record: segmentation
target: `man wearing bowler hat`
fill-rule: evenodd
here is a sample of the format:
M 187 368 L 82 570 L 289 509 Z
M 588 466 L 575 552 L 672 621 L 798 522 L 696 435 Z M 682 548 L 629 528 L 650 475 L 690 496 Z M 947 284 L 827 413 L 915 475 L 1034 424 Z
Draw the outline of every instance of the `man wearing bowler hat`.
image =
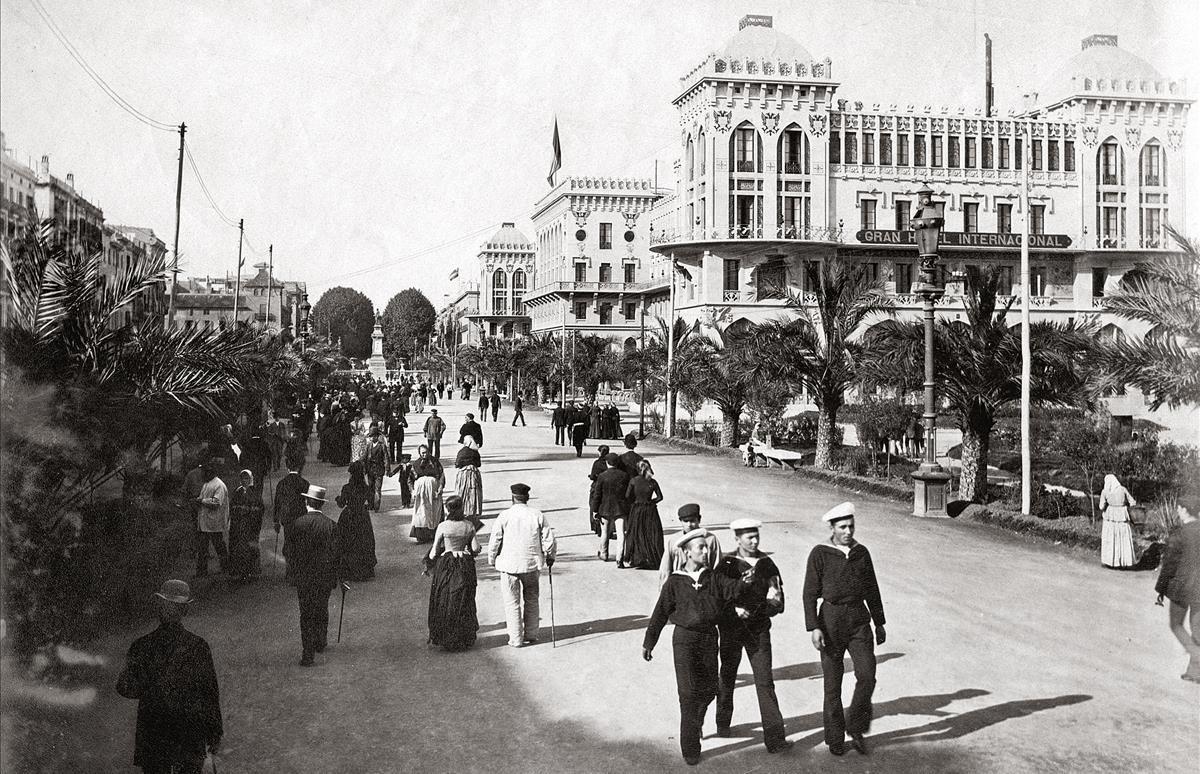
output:
M 729 736 L 734 706 L 734 691 L 743 650 L 752 668 L 762 724 L 764 741 L 768 752 L 777 753 L 792 746 L 785 738 L 784 724 L 775 690 L 772 668 L 771 617 L 784 611 L 783 586 L 779 570 L 771 558 L 759 550 L 759 532 L 762 522 L 752 519 L 739 519 L 729 523 L 737 546 L 736 551 L 722 558 L 716 569 L 717 574 L 736 580 L 748 577 L 750 582 L 743 605 L 728 609 L 718 624 L 720 637 L 720 678 L 717 696 L 716 722 L 719 736 Z
M 845 754 L 845 735 L 849 734 L 853 748 L 861 754 L 868 754 L 863 736 L 870 727 L 876 666 L 874 646 L 885 643 L 885 620 L 881 597 L 870 553 L 855 540 L 854 503 L 845 502 L 827 511 L 821 518 L 831 527 L 830 542 L 815 545 L 808 558 L 803 593 L 806 629 L 810 632 L 813 645 L 820 652 L 824 682 L 824 739 L 831 753 L 839 756 Z M 844 712 L 842 701 L 843 658 L 847 651 L 851 655 L 856 682 L 849 710 Z
M 539 597 L 539 574 L 542 567 L 552 567 L 556 553 L 556 540 L 554 531 L 541 511 L 528 506 L 530 487 L 523 483 L 513 483 L 510 488 L 513 506 L 499 513 L 492 527 L 488 550 L 488 563 L 499 571 L 501 592 L 505 609 L 509 645 L 516 648 L 537 643 L 540 618 Z
M 321 511 L 326 501 L 326 488 L 310 485 L 304 496 L 308 510 L 292 524 L 291 537 L 293 544 L 290 561 L 294 567 L 294 578 L 299 602 L 302 651 L 300 666 L 307 667 L 314 665 L 314 654 L 323 652 L 327 645 L 329 597 L 338 580 L 338 549 L 335 523 Z
M 154 595 L 159 621 L 158 628 L 133 642 L 128 652 L 125 666 L 118 679 L 116 689 L 121 696 L 139 700 L 133 763 L 148 774 L 200 774 L 207 752 L 216 753 L 223 734 L 218 684 L 210 648 L 204 639 L 184 629 L 182 620 L 192 599 L 188 584 L 181 580 L 166 580 Z

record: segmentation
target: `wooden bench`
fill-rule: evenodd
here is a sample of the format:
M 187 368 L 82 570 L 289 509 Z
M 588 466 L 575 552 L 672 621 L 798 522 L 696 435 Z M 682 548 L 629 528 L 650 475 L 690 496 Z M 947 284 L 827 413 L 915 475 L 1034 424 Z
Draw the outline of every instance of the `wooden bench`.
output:
M 775 464 L 779 465 L 780 469 L 787 469 L 794 470 L 802 464 L 803 454 L 799 452 L 756 445 L 752 449 L 755 456 L 755 467 L 761 461 L 765 467 L 770 468 Z M 744 443 L 740 448 L 745 454 L 749 445 Z

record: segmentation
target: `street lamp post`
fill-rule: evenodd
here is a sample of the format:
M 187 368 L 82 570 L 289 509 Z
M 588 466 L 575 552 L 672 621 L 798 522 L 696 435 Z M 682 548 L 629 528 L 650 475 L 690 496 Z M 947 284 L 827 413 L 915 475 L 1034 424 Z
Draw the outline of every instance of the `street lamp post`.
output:
M 946 493 L 950 475 L 937 463 L 936 446 L 936 412 L 934 370 L 934 313 L 936 301 L 944 294 L 944 289 L 938 286 L 936 272 L 938 257 L 938 244 L 944 219 L 932 201 L 933 191 L 926 184 L 918 193 L 918 208 L 911 222 L 918 248 L 920 260 L 920 281 L 914 289 L 923 302 L 925 344 L 924 359 L 924 393 L 925 459 L 912 475 L 914 482 L 914 516 L 935 517 L 946 517 Z

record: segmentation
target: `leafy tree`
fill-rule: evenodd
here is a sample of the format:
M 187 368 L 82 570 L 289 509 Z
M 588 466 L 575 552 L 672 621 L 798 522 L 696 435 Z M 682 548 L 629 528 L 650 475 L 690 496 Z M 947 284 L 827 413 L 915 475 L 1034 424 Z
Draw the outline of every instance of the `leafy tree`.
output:
M 674 319 L 673 336 L 675 352 L 670 375 L 666 372 L 670 327 L 665 319 L 657 318 L 658 328 L 650 332 L 651 339 L 646 348 L 643 367 L 648 377 L 648 390 L 652 389 L 654 394 L 671 390 L 671 400 L 666 409 L 669 424 L 673 427 L 675 422 L 676 404 L 682 392 L 690 388 L 687 371 L 682 367 L 689 348 L 701 338 L 700 334 L 701 322 L 697 320 L 690 324 L 679 318 Z M 693 388 L 691 395 L 697 394 Z
M 963 435 L 960 497 L 981 502 L 986 493 L 988 450 L 996 417 L 1003 408 L 1021 398 L 1021 335 L 1018 327 L 1008 328 L 1007 320 L 1014 298 L 1000 305 L 998 298 L 1002 275 L 995 269 L 967 266 L 965 322 L 940 319 L 935 324 L 935 381 L 939 394 L 954 415 Z M 1089 406 L 1094 390 L 1086 371 L 1088 354 L 1094 350 L 1095 322 L 1065 324 L 1042 322 L 1032 324 L 1031 400 L 1038 405 Z M 924 323 L 889 320 L 872 327 L 859 370 L 868 385 L 885 385 L 907 390 L 918 390 L 923 378 L 924 348 Z
M 1132 384 L 1150 397 L 1152 408 L 1200 403 L 1200 253 L 1196 244 L 1169 227 L 1169 232 L 1181 249 L 1181 254 L 1140 263 L 1122 279 L 1120 290 L 1104 299 L 1105 308 L 1118 315 L 1147 323 L 1150 327 L 1148 334 L 1139 341 L 1117 340 L 1101 350 L 1101 366 L 1110 373 L 1117 384 Z
M 372 302 L 363 294 L 351 288 L 339 286 L 327 290 L 311 309 L 311 325 L 318 334 L 323 335 L 331 342 L 340 342 L 341 352 L 348 357 L 367 358 L 371 355 L 372 335 L 375 322 L 375 312 Z
M 384 337 L 384 356 L 399 357 L 411 363 L 416 353 L 425 349 L 436 324 L 436 311 L 432 304 L 422 292 L 415 288 L 407 288 L 394 295 L 389 301 L 384 310 L 381 321 Z
M 858 364 L 862 353 L 862 343 L 854 338 L 861 326 L 873 315 L 890 313 L 893 303 L 882 284 L 869 278 L 863 268 L 840 256 L 822 261 L 814 279 L 816 306 L 808 305 L 789 289 L 780 289 L 788 308 L 800 312 L 796 319 L 770 321 L 755 327 L 755 340 L 762 357 L 754 363 L 754 374 L 764 380 L 781 380 L 797 388 L 807 388 L 818 408 L 818 438 L 814 458 L 814 466 L 828 468 L 833 464 L 833 428 L 846 391 L 856 381 Z
M 568 341 L 567 352 L 576 385 L 583 388 L 585 394 L 594 399 L 601 383 L 617 380 L 621 378 L 620 357 L 612 351 L 612 342 L 610 338 L 593 335 L 577 336 L 573 343 Z

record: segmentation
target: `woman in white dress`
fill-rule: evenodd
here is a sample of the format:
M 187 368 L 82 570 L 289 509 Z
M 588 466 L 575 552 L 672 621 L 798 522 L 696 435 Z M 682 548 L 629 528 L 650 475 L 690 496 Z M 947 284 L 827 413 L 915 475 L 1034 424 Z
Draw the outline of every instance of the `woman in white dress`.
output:
M 1110 568 L 1123 568 L 1133 566 L 1136 562 L 1132 532 L 1129 514 L 1129 507 L 1138 504 L 1114 474 L 1106 474 L 1104 481 L 1104 486 L 1099 498 L 1099 506 L 1103 515 L 1101 559 L 1103 565 Z

